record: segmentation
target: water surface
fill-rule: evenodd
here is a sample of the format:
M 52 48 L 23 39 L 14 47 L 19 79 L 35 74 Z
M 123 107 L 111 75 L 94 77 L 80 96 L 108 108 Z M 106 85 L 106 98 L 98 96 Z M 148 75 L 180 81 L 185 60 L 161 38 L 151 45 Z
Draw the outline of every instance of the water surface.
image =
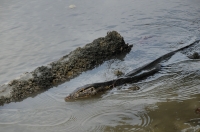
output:
M 153 60 L 166 53 L 191 43 L 195 40 L 200 38 L 200 16 L 199 1 L 195 0 L 171 0 L 167 1 L 145 0 L 108 1 L 104 0 L 100 1 L 85 0 L 84 2 L 68 0 L 69 1 L 60 0 L 56 1 L 50 0 L 36 0 L 32 1 L 20 0 L 2 0 L 0 3 L 0 38 L 1 42 L 0 55 L 0 83 L 3 84 L 19 76 L 25 72 L 29 72 L 40 66 L 45 65 L 60 58 L 76 48 L 81 47 L 99 37 L 105 36 L 107 31 L 116 30 L 123 36 L 126 42 L 134 45 L 131 52 L 122 60 L 110 60 L 92 70 L 83 73 L 79 76 L 57 87 L 54 87 L 45 92 L 34 97 L 30 97 L 21 102 L 11 103 L 0 107 L 0 127 L 1 131 L 10 132 L 21 132 L 26 131 L 33 132 L 38 131 L 38 132 L 93 131 L 97 132 L 106 131 L 152 131 L 156 132 L 165 131 L 199 131 L 199 116 L 194 113 L 195 108 L 200 106 L 199 102 L 200 86 L 200 65 L 199 60 L 189 60 L 185 54 L 180 53 L 176 54 L 173 58 L 164 64 L 165 66 L 159 73 L 138 83 L 141 89 L 137 91 L 131 91 L 127 88 L 132 85 L 118 87 L 97 97 L 73 102 L 64 102 L 64 97 L 76 88 L 85 84 L 110 80 L 115 78 L 113 71 L 118 69 L 126 73 Z M 68 7 L 73 4 L 77 6 L 72 9 Z M 195 50 L 199 51 L 198 46 Z

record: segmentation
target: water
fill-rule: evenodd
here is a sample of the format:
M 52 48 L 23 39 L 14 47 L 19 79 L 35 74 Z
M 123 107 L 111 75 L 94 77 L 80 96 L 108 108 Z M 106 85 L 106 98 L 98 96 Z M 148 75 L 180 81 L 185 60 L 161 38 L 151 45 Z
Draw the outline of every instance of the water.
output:
M 85 84 L 110 80 L 115 78 L 113 71 L 117 69 L 127 73 L 133 69 L 143 65 L 170 51 L 174 50 L 190 43 L 196 39 L 200 39 L 200 12 L 198 0 L 171 0 L 167 1 L 145 0 L 108 1 L 104 0 L 100 1 L 85 0 L 84 2 L 68 0 L 69 1 L 60 0 L 56 1 L 50 0 L 36 0 L 32 1 L 18 0 L 1 0 L 0 5 L 0 38 L 1 42 L 0 55 L 0 83 L 3 84 L 19 76 L 23 73 L 33 71 L 37 66 L 45 65 L 60 58 L 76 48 L 84 45 L 101 36 L 105 36 L 107 31 L 116 30 L 122 35 L 127 43 L 135 44 L 131 52 L 125 57 L 123 61 L 117 60 L 107 61 L 102 65 L 92 70 L 83 73 L 79 76 L 57 87 L 52 88 L 45 92 L 34 97 L 30 97 L 21 102 L 7 104 L 0 107 L 0 130 L 7 132 L 21 132 L 25 131 L 34 132 L 52 132 L 56 131 L 60 132 L 69 131 L 120 131 L 152 131 L 156 132 L 165 131 L 199 131 L 199 115 L 194 114 L 194 110 L 199 107 L 200 83 L 199 60 L 192 61 L 187 59 L 185 55 L 180 53 L 166 63 L 161 72 L 145 80 L 138 83 L 141 89 L 137 91 L 131 91 L 126 88 L 131 85 L 118 87 L 94 98 L 71 102 L 64 102 L 64 97 L 66 96 L 76 88 Z M 77 6 L 72 9 L 68 7 L 73 4 Z

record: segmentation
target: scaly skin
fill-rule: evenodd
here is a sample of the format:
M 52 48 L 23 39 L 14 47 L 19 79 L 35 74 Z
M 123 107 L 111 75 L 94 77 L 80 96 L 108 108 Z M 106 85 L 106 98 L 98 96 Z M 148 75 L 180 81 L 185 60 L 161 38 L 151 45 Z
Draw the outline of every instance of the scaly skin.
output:
M 78 88 L 68 96 L 65 98 L 65 102 L 66 101 L 74 99 L 83 98 L 90 96 L 96 95 L 96 94 L 107 90 L 120 85 L 127 83 L 133 83 L 143 79 L 144 78 L 154 74 L 160 70 L 161 66 L 158 64 L 156 67 L 150 70 L 134 76 L 127 76 L 115 79 L 115 80 L 104 82 L 91 84 L 83 86 Z

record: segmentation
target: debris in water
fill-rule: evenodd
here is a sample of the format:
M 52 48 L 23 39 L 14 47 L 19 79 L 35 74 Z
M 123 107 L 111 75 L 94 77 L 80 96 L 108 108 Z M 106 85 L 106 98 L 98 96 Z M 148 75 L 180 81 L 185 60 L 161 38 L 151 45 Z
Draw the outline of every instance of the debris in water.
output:
M 76 7 L 76 5 L 73 5 L 73 4 L 68 7 L 71 9 L 72 9 Z

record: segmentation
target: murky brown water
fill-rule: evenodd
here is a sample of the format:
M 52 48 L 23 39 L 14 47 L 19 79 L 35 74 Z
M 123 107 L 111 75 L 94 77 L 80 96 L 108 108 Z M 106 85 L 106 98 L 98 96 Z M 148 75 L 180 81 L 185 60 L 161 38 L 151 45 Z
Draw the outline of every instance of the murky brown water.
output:
M 170 51 L 179 48 L 192 42 L 196 39 L 200 39 L 200 9 L 198 0 L 175 0 L 165 1 L 147 0 L 107 1 L 106 0 L 100 1 L 85 0 L 84 2 L 68 0 L 70 1 L 58 0 L 59 1 L 48 0 L 36 0 L 32 1 L 20 0 L 1 0 L 0 5 L 0 38 L 1 42 L 0 55 L 0 84 L 6 83 L 25 72 L 34 70 L 36 67 L 47 64 L 58 59 L 62 56 L 67 54 L 78 46 L 82 46 L 101 36 L 105 36 L 107 31 L 112 30 L 118 31 L 124 38 L 126 42 L 134 44 L 132 51 L 122 60 L 111 60 L 92 70 L 83 73 L 79 76 L 66 83 L 62 84 L 34 97 L 28 98 L 21 102 L 7 104 L 0 107 L 0 130 L 6 132 L 45 132 L 88 131 L 92 132 L 111 131 L 132 131 L 141 132 L 145 131 L 160 132 L 174 132 L 179 131 L 188 132 L 199 131 L 199 115 L 195 114 L 194 110 L 200 106 L 199 102 L 200 96 L 200 60 L 189 60 L 185 54 L 179 53 L 174 55 L 170 60 L 163 64 L 162 70 L 157 74 L 138 83 L 141 89 L 137 91 L 131 91 L 127 88 L 133 84 L 116 88 L 97 97 L 73 102 L 64 102 L 64 97 L 70 93 L 76 88 L 85 84 L 114 79 L 114 70 L 119 69 L 124 72 L 127 73 L 133 69 L 143 65 Z M 195 50 L 199 52 L 200 43 L 191 52 Z M 68 7 L 72 4 L 77 5 L 72 10 Z
M 191 97 L 192 99 L 185 100 L 181 101 L 168 101 L 164 103 L 157 103 L 157 108 L 153 109 L 147 107 L 146 110 L 148 115 L 151 120 L 148 127 L 142 129 L 147 131 L 147 130 L 156 132 L 171 131 L 177 132 L 181 130 L 184 132 L 187 132 L 200 131 L 199 123 L 200 119 L 199 117 L 200 115 L 196 114 L 194 110 L 200 105 L 199 102 L 199 93 L 198 95 L 192 96 Z

